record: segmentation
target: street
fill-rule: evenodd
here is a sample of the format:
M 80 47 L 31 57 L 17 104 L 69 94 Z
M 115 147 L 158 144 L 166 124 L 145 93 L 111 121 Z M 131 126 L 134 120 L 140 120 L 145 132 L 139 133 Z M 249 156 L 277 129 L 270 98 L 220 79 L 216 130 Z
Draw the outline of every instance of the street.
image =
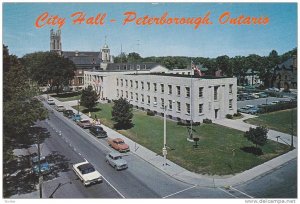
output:
M 55 165 L 60 167 L 57 171 L 54 177 L 44 178 L 43 187 L 43 196 L 57 198 L 249 198 L 278 197 L 278 192 L 281 185 L 287 186 L 287 182 L 292 190 L 284 193 L 279 197 L 297 197 L 297 192 L 296 167 L 296 160 L 290 162 L 286 165 L 267 174 L 262 177 L 247 182 L 241 185 L 231 187 L 231 189 L 227 189 L 222 187 L 216 188 L 209 188 L 192 185 L 176 180 L 153 166 L 133 153 L 123 153 L 124 159 L 128 161 L 129 168 L 118 172 L 105 162 L 105 155 L 112 150 L 108 145 L 105 139 L 98 139 L 91 135 L 88 131 L 83 129 L 78 126 L 71 120 L 66 118 L 60 113 L 56 111 L 51 111 L 48 120 L 39 122 L 37 125 L 48 129 L 51 136 L 45 139 L 42 149 L 43 154 L 48 154 L 47 158 L 53 158 Z M 103 183 L 85 187 L 83 185 L 71 169 L 72 164 L 84 161 L 86 158 L 103 175 L 104 179 Z M 283 173 L 287 175 L 286 179 L 272 179 Z M 52 109 L 46 103 L 47 108 Z M 275 185 L 279 188 L 274 189 Z

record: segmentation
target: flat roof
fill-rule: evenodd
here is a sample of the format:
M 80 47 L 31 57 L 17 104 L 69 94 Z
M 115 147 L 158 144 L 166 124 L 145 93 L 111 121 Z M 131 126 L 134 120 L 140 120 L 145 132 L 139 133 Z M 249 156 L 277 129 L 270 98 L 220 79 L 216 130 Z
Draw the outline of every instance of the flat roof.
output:
M 208 75 L 203 76 L 191 75 L 193 76 L 189 75 L 178 74 L 170 73 L 135 73 L 131 74 L 126 74 L 129 75 L 152 75 L 161 76 L 178 77 L 191 78 L 208 79 L 214 79 L 231 78 L 236 78 L 234 77 L 229 77 L 225 76 L 219 77 Z

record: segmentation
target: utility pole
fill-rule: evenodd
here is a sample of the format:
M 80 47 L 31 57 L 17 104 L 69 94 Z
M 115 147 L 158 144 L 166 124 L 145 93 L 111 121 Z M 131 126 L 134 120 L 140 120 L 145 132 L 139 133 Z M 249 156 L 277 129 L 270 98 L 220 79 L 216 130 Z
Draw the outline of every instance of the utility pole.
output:
M 164 165 L 167 165 L 167 161 L 166 158 L 167 154 L 166 143 L 166 112 L 167 106 L 164 104 L 163 103 L 164 107 L 164 142 L 162 152 L 163 150 L 164 161 Z M 165 104 L 165 101 L 164 102 Z
M 293 139 L 293 130 L 294 132 L 293 125 L 293 109 L 291 109 L 291 147 L 289 148 L 293 149 L 294 148 Z
M 40 198 L 42 198 L 42 182 L 43 178 L 41 176 L 41 172 L 40 157 L 40 134 L 39 131 L 37 136 L 38 150 L 38 167 L 39 173 L 38 171 L 39 186 Z

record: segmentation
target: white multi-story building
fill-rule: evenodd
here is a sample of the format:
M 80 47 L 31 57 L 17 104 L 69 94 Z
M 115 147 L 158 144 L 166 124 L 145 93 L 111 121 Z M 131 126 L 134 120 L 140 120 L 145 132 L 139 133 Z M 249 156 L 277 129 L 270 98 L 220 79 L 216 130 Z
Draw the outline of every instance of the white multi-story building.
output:
M 215 119 L 225 118 L 227 114 L 233 114 L 237 112 L 237 83 L 236 78 L 217 77 L 198 77 L 190 75 L 191 70 L 169 70 L 161 66 L 157 66 L 148 70 L 130 71 L 116 71 L 104 72 L 86 71 L 84 74 L 85 80 L 85 87 L 92 85 L 99 95 L 101 99 L 108 99 L 112 100 L 120 98 L 125 98 L 133 105 L 138 108 L 145 110 L 154 111 L 155 113 L 163 115 L 165 109 L 168 117 L 176 120 L 188 122 L 192 120 L 194 122 L 201 122 L 206 118 L 214 120 Z

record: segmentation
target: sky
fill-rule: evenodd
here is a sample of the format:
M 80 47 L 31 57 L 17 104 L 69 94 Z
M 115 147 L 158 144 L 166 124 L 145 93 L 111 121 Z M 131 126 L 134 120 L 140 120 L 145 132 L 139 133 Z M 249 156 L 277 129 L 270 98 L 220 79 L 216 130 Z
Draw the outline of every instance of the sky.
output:
M 35 27 L 36 19 L 44 12 L 48 12 L 49 16 L 58 16 L 65 19 L 65 24 L 61 27 L 62 35 L 62 51 L 100 51 L 105 42 L 105 35 L 112 55 L 117 56 L 122 50 L 126 53 L 137 52 L 143 57 L 154 56 L 168 56 L 215 57 L 223 55 L 233 56 L 247 56 L 252 53 L 266 57 L 273 49 L 282 54 L 297 47 L 297 3 L 153 3 L 35 3 L 30 3 L 3 3 L 3 24 L 2 31 L 3 43 L 8 46 L 10 53 L 21 57 L 25 54 L 40 51 L 50 51 L 50 29 L 58 30 L 58 25 L 46 25 L 40 28 Z M 146 16 L 153 17 L 160 17 L 168 11 L 168 17 L 175 18 L 196 18 L 205 16 L 210 11 L 209 20 L 212 24 L 202 24 L 196 30 L 194 25 L 136 25 L 133 21 L 123 26 L 123 22 L 126 17 L 124 13 L 131 11 L 136 12 L 137 18 Z M 220 24 L 219 19 L 224 12 L 230 12 L 230 18 L 236 18 L 242 15 L 246 17 L 268 17 L 269 23 L 265 25 L 233 25 L 228 23 Z M 104 25 L 72 24 L 71 14 L 79 11 L 84 12 L 87 18 L 95 16 L 99 13 L 107 15 L 104 20 Z M 116 22 L 109 22 L 112 18 Z

